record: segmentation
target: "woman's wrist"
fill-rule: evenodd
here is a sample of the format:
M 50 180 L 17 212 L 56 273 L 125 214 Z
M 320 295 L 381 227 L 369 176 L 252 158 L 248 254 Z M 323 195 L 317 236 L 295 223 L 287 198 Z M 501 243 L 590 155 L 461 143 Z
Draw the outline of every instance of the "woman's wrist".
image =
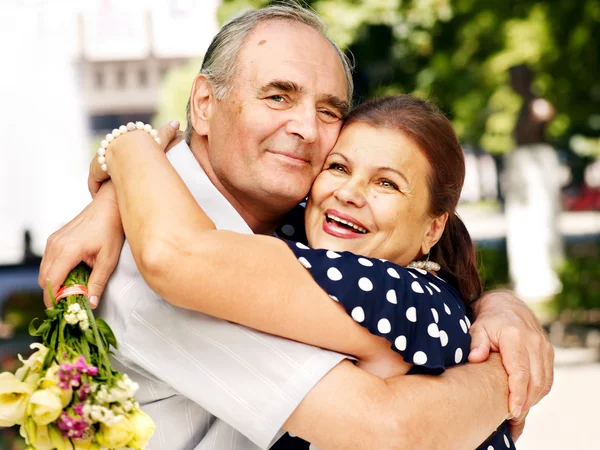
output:
M 104 140 L 101 141 L 101 145 L 97 152 L 97 161 L 100 166 L 102 171 L 108 172 L 108 168 L 107 159 L 109 146 L 114 143 L 117 138 L 130 132 L 139 131 L 144 131 L 152 137 L 156 143 L 160 145 L 161 143 L 157 130 L 154 130 L 150 124 L 145 124 L 140 121 L 134 122 L 136 123 L 130 122 L 126 125 L 122 125 L 117 129 L 113 129 L 112 132 L 107 134 Z

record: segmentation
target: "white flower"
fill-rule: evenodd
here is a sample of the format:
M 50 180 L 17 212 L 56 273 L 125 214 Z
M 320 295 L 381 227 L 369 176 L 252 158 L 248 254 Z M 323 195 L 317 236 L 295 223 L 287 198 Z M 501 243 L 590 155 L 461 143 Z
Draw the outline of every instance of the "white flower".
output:
M 64 316 L 65 321 L 69 324 L 74 325 L 78 323 L 78 320 L 76 314 L 66 313 Z
M 74 313 L 76 314 L 82 311 L 80 306 L 78 303 L 74 303 L 68 306 L 68 313 Z

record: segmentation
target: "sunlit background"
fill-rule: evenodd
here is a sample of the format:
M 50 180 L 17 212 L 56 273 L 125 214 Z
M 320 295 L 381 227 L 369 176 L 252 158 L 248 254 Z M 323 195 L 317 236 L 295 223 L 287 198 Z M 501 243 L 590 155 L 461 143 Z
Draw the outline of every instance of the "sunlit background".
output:
M 599 449 L 595 430 L 600 402 L 600 8 L 600 0 L 319 0 L 304 2 L 325 18 L 331 38 L 355 58 L 356 102 L 378 95 L 410 93 L 431 99 L 450 117 L 465 149 L 467 174 L 459 211 L 478 246 L 482 272 L 487 288 L 509 287 L 530 304 L 544 322 L 557 351 L 556 384 L 552 394 L 533 410 L 518 449 Z M 0 371 L 16 368 L 15 353 L 28 351 L 27 323 L 44 310 L 36 275 L 47 237 L 77 214 L 90 200 L 86 187 L 87 167 L 102 134 L 131 120 L 151 121 L 155 126 L 175 118 L 185 124 L 185 104 L 206 48 L 221 24 L 237 12 L 271 3 L 263 0 L 60 0 L 1 0 L 0 5 L 0 156 Z M 520 146 L 514 136 L 517 120 L 526 111 L 548 116 L 542 144 Z M 531 69 L 530 109 L 511 85 L 510 69 L 523 64 Z M 14 430 L 0 430 L 0 449 L 24 449 Z

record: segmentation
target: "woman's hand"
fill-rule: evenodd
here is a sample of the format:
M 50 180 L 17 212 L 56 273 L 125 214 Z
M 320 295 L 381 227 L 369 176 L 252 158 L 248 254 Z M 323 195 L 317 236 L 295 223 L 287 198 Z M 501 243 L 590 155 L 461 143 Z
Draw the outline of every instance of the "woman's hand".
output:
M 124 133 L 110 143 L 107 152 L 122 151 L 126 151 L 126 146 L 131 145 L 139 145 L 143 147 L 147 145 L 146 131 L 137 130 L 130 132 Z M 166 152 L 184 138 L 179 131 L 179 121 L 173 121 L 168 124 L 163 126 L 157 130 L 160 143 L 158 145 L 161 150 Z M 95 155 L 90 164 L 88 180 L 88 188 L 92 196 L 95 196 L 103 182 L 110 178 L 110 174 L 102 170 L 97 157 Z

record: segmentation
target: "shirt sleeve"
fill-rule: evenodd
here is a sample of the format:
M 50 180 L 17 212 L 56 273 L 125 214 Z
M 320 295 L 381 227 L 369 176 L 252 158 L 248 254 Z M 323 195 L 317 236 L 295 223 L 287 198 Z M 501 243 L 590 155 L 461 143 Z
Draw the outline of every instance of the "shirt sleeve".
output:
M 148 287 L 143 291 L 139 286 L 128 293 L 137 292 L 138 299 L 127 320 L 124 337 L 120 343 L 119 357 L 133 363 L 149 375 L 171 386 L 181 394 L 232 426 L 261 448 L 266 449 L 280 436 L 281 427 L 307 394 L 325 374 L 346 357 L 339 354 L 269 335 L 199 313 L 174 307 L 159 297 Z
M 465 307 L 457 291 L 443 280 L 423 270 L 405 268 L 384 260 L 362 257 L 349 252 L 339 252 L 311 249 L 302 243 L 286 242 L 301 263 L 305 266 L 319 285 L 336 301 L 340 303 L 354 320 L 368 329 L 372 334 L 383 337 L 390 341 L 394 350 L 401 354 L 406 361 L 414 365 L 413 372 L 439 374 L 447 367 L 466 362 L 470 347 L 469 322 Z

